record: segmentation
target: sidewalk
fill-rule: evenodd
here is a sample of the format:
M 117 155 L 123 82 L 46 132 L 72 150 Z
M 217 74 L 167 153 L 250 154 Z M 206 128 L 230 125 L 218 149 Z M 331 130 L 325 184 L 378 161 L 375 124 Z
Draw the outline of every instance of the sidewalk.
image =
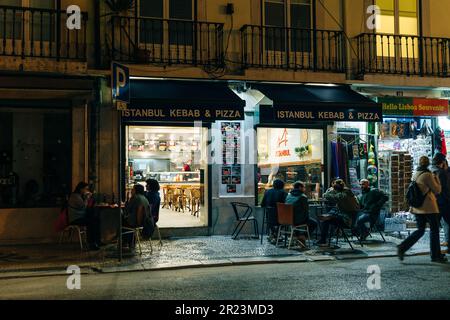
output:
M 156 270 L 198 267 L 218 266 L 266 263 L 311 262 L 328 260 L 359 259 L 378 257 L 396 256 L 396 246 L 403 240 L 390 236 L 386 236 L 387 243 L 382 242 L 381 237 L 375 233 L 372 238 L 365 242 L 362 248 L 356 240 L 352 242 L 355 251 L 351 250 L 348 244 L 340 239 L 338 248 L 329 248 L 323 249 L 313 246 L 310 250 L 278 248 L 264 240 L 262 246 L 259 240 L 247 238 L 233 240 L 228 236 L 214 236 L 165 240 L 160 248 L 158 241 L 153 241 L 153 255 L 150 251 L 150 246 L 148 242 L 143 243 L 143 256 L 125 256 L 122 263 L 117 262 L 115 245 L 111 245 L 98 252 L 81 252 L 76 245 L 65 245 L 7 246 L 0 247 L 0 278 L 44 275 L 55 274 L 64 274 L 67 267 L 71 265 L 76 265 L 80 267 L 83 273 L 92 273 L 99 272 L 103 273 L 133 271 Z M 409 255 L 428 254 L 429 250 L 429 238 L 427 233 L 408 253 Z

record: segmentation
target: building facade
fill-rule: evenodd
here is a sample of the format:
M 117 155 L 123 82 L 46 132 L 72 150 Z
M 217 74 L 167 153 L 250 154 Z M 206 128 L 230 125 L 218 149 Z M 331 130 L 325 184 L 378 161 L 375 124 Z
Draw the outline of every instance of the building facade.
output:
M 188 235 L 231 234 L 235 220 L 230 202 L 243 202 L 255 207 L 265 189 L 275 177 L 308 180 L 311 197 L 318 197 L 332 177 L 343 176 L 332 167 L 337 160 L 332 148 L 343 140 L 366 146 L 365 161 L 355 158 L 355 169 L 348 173 L 348 181 L 369 174 L 366 169 L 371 163 L 371 146 L 376 154 L 381 123 L 377 102 L 389 105 L 382 99 L 399 97 L 422 100 L 417 105 L 442 106 L 448 100 L 450 49 L 450 33 L 444 20 L 450 4 L 428 0 L 247 0 L 55 1 L 12 0 L 0 5 L 0 96 L 2 168 L 2 202 L 0 206 L 0 242 L 50 241 L 54 239 L 53 222 L 58 214 L 60 198 L 80 180 L 89 181 L 105 201 L 126 197 L 128 188 L 150 177 L 161 181 L 164 211 L 171 218 L 161 222 L 168 235 Z M 112 61 L 124 64 L 131 70 L 131 100 L 127 111 L 118 111 L 111 98 L 111 66 Z M 81 30 L 68 30 L 66 7 L 77 4 L 83 12 Z M 403 114 L 404 123 L 422 117 L 430 127 L 436 126 L 434 115 L 446 116 L 442 113 L 422 113 L 416 118 Z

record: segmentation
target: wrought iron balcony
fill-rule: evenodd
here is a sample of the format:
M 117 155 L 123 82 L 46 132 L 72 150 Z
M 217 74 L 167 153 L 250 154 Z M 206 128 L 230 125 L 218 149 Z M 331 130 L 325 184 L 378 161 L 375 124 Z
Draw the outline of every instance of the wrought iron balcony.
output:
M 86 41 L 87 27 L 87 14 L 82 12 L 82 23 L 80 29 L 71 30 L 65 25 L 68 17 L 66 12 L 49 9 L 32 8 L 24 7 L 0 6 L 0 56 L 49 58 L 59 60 L 72 60 L 86 62 L 87 53 Z
M 223 24 L 219 23 L 179 20 L 136 17 L 113 16 L 110 21 L 111 33 L 111 56 L 112 60 L 130 63 L 165 65 L 204 65 L 220 66 L 224 64 L 223 48 Z
M 272 68 L 296 70 L 305 70 L 335 72 L 345 72 L 345 40 L 343 32 L 339 31 L 276 27 L 249 25 L 244 25 L 241 29 L 242 60 L 244 68 Z
M 411 35 L 371 34 L 365 33 L 358 36 L 356 39 L 358 50 L 358 68 L 359 74 L 375 73 L 407 75 L 408 76 L 424 76 L 449 77 L 448 69 L 450 58 L 450 39 L 433 37 L 422 37 Z

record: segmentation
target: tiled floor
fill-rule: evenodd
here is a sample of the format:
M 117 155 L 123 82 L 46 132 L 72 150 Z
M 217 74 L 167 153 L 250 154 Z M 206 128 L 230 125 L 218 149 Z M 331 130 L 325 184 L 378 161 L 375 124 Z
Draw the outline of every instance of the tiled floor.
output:
M 198 217 L 191 215 L 190 211 L 183 212 L 179 212 L 169 209 L 164 208 L 160 210 L 160 215 L 158 225 L 161 228 L 181 228 L 200 227 L 205 226 Z

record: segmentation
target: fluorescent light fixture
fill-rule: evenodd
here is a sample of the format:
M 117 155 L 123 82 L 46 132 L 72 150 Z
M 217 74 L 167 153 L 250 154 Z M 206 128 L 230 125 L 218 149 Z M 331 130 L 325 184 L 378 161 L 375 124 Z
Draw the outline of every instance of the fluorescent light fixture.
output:
M 337 84 L 327 83 L 306 83 L 306 85 L 311 86 L 322 86 L 331 87 L 335 87 L 339 86 Z

